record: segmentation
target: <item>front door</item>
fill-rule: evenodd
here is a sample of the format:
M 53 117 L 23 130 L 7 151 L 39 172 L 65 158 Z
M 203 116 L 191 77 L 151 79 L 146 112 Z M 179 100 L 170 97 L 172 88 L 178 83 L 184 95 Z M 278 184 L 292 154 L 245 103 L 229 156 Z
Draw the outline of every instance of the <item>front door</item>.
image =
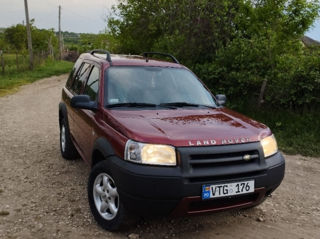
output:
M 75 124 L 77 125 L 77 135 L 78 139 L 77 140 L 78 144 L 81 149 L 83 156 L 86 160 L 90 160 L 91 156 L 94 138 L 96 137 L 94 129 L 94 125 L 96 125 L 96 119 L 98 112 L 97 113 L 90 110 L 82 109 L 77 110 L 75 120 L 76 120 Z M 90 71 L 82 94 L 89 96 L 92 101 L 96 101 L 98 104 L 98 94 L 100 74 L 100 68 L 96 66 L 93 66 Z

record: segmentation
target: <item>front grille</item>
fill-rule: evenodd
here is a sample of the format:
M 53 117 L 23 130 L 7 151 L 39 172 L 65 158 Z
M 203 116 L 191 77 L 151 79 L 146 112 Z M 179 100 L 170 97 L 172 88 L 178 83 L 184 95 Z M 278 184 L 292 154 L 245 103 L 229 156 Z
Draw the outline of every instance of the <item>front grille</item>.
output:
M 231 165 L 240 164 L 255 163 L 258 159 L 259 161 L 259 153 L 256 149 L 252 151 L 246 151 L 227 153 L 205 154 L 200 154 L 190 155 L 190 158 L 189 163 L 193 169 L 204 168 L 222 166 L 227 166 Z M 244 160 L 245 155 L 246 156 L 251 158 L 248 160 Z
M 226 181 L 226 180 L 230 181 L 235 180 L 239 178 L 250 178 L 255 177 L 264 176 L 266 172 L 266 170 L 262 170 L 260 171 L 251 172 L 243 173 L 237 173 L 230 175 L 220 175 L 216 176 L 214 175 L 210 176 L 196 177 L 191 177 L 187 179 L 186 178 L 186 182 L 193 183 L 199 183 L 209 181 Z
M 266 165 L 264 160 L 263 153 L 260 143 L 252 143 L 233 145 L 214 146 L 192 147 L 182 147 L 177 149 L 180 157 L 182 171 L 185 179 L 189 182 L 206 182 L 216 180 L 227 180 L 239 177 L 247 177 L 263 173 L 266 169 Z

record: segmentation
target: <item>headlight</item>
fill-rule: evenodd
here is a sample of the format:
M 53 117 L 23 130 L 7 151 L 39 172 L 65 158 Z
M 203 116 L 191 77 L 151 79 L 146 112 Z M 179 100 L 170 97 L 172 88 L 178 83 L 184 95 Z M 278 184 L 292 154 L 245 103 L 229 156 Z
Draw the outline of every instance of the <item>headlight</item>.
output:
M 271 135 L 261 140 L 260 142 L 263 149 L 264 155 L 265 158 L 270 156 L 274 154 L 278 151 L 277 143 L 275 138 L 274 135 Z
M 126 144 L 125 151 L 125 159 L 136 163 L 149 164 L 154 165 L 158 165 L 175 166 L 176 164 L 176 157 L 175 148 L 171 146 L 166 145 L 152 144 L 148 144 L 140 143 L 130 140 L 128 140 Z

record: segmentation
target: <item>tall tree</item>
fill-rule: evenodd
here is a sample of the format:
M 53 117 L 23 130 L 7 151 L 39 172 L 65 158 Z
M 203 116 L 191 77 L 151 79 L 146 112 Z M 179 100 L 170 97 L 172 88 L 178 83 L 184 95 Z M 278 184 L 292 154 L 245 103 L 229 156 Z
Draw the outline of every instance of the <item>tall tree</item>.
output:
M 125 2 L 120 2 L 114 12 L 117 16 L 109 20 L 109 28 L 111 32 L 118 40 L 120 44 L 120 51 L 135 53 L 140 53 L 147 50 L 163 50 L 173 52 L 185 63 L 189 64 L 211 60 L 216 50 L 226 45 L 234 37 L 236 29 L 234 23 L 237 12 L 241 6 L 241 0 L 230 1 L 224 0 L 165 0 L 161 1 L 143 0 L 139 1 L 135 0 L 129 0 Z
M 263 99 L 273 103 L 272 97 L 280 102 L 286 102 L 286 90 L 290 86 L 292 92 L 306 92 L 302 89 L 298 90 L 294 89 L 297 85 L 292 79 L 299 79 L 295 76 L 291 78 L 285 77 L 281 71 L 286 68 L 292 70 L 292 74 L 303 75 L 306 83 L 301 82 L 300 86 L 315 89 L 320 88 L 310 86 L 310 82 L 305 75 L 295 71 L 284 59 L 289 59 L 296 64 L 304 58 L 307 53 L 303 48 L 300 39 L 317 17 L 319 13 L 319 0 L 313 0 L 164 0 L 158 1 L 148 0 L 121 0 L 114 8 L 114 17 L 109 18 L 108 25 L 109 32 L 116 43 L 115 47 L 118 52 L 127 53 L 140 53 L 144 51 L 166 51 L 176 55 L 182 63 L 192 68 L 212 89 L 229 94 L 230 98 L 237 100 L 245 98 L 252 98 L 250 102 L 254 101 L 260 104 Z M 308 64 L 304 64 L 300 70 L 303 71 L 311 68 Z M 308 77 L 311 79 L 318 79 L 318 73 L 314 73 Z M 304 59 L 311 59 L 316 63 L 311 56 Z M 298 97 L 294 94 L 292 100 Z M 317 80 L 313 84 L 319 84 Z M 277 93 L 282 92 L 279 97 Z
M 213 60 L 218 50 L 225 47 L 236 38 L 249 39 L 259 37 L 265 38 L 275 50 L 282 49 L 286 46 L 288 42 L 299 38 L 313 22 L 318 13 L 319 5 L 317 0 L 236 0 L 232 1 L 226 0 L 164 0 L 160 1 L 146 0 L 122 0 L 114 9 L 115 17 L 111 17 L 108 22 L 109 30 L 119 43 L 118 51 L 129 53 L 140 53 L 147 50 L 164 50 L 174 53 L 185 63 L 192 66 L 196 63 L 208 62 Z

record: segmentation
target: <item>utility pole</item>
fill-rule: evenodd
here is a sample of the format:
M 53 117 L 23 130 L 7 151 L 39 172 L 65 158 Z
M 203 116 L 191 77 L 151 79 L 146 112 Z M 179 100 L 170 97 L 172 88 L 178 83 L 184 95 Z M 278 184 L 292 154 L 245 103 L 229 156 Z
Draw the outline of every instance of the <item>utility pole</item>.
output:
M 62 49 L 63 51 L 62 42 L 61 27 L 61 5 L 59 5 L 59 60 L 62 60 Z
M 29 19 L 28 5 L 27 0 L 24 0 L 25 8 L 26 21 L 27 37 L 28 46 L 29 56 L 29 69 L 32 70 L 33 68 L 33 51 L 32 46 L 31 29 Z

